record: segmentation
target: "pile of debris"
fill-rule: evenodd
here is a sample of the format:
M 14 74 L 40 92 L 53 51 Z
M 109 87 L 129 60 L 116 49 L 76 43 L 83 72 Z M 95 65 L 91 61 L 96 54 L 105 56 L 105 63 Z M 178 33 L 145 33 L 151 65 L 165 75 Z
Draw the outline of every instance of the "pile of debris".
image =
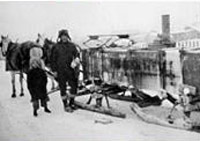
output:
M 102 100 L 104 97 L 106 98 L 107 106 L 110 107 L 108 97 L 115 99 L 132 102 L 131 108 L 136 114 L 141 119 L 146 122 L 175 128 L 195 131 L 199 131 L 199 125 L 191 120 L 191 112 L 200 110 L 199 106 L 200 100 L 200 96 L 196 95 L 196 91 L 195 87 L 190 86 L 181 84 L 179 87 L 179 97 L 178 99 L 168 92 L 164 90 L 160 90 L 160 95 L 151 96 L 143 91 L 138 89 L 131 85 L 129 86 L 121 86 L 115 83 L 111 84 L 105 83 L 101 79 L 96 79 L 92 80 L 87 80 L 86 86 L 82 86 L 82 90 L 81 95 L 86 94 L 91 94 L 87 104 L 89 104 L 93 98 L 96 99 L 96 108 L 102 107 Z M 163 101 L 168 100 L 169 102 L 174 105 L 170 108 L 161 106 Z M 177 106 L 182 107 L 182 111 L 180 108 L 176 109 Z
M 91 94 L 91 97 L 87 103 L 89 104 L 92 98 L 95 98 L 97 101 L 97 105 L 95 106 L 99 107 L 101 106 L 101 102 L 103 97 L 109 97 L 115 99 L 122 100 L 126 101 L 133 102 L 137 103 L 140 107 L 145 107 L 153 105 L 161 106 L 163 98 L 162 100 L 159 96 L 151 96 L 144 92 L 131 85 L 129 86 L 121 86 L 115 83 L 111 84 L 106 83 L 101 80 L 102 79 L 97 78 L 93 80 L 86 80 L 79 88 L 79 90 L 78 95 L 82 95 Z M 173 97 L 168 93 L 167 94 L 170 100 L 174 101 Z

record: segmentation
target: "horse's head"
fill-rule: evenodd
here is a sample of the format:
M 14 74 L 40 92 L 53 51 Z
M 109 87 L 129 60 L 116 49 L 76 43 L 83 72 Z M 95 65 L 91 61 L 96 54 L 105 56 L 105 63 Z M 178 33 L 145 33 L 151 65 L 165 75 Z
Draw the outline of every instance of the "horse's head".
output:
M 39 33 L 38 34 L 38 38 L 37 36 L 36 43 L 37 43 L 41 46 L 43 47 L 45 42 L 45 37 Z
M 50 58 L 52 50 L 53 47 L 56 43 L 51 40 L 47 38 L 45 38 L 44 41 L 43 50 L 44 48 L 45 56 L 45 63 L 47 66 L 50 65 Z
M 9 44 L 11 43 L 11 39 L 9 39 L 8 35 L 6 36 L 1 36 L 1 44 L 0 42 L 1 46 L 2 54 L 5 56 L 8 49 Z
M 45 38 L 43 47 L 46 52 L 49 53 L 50 53 L 53 47 L 56 43 L 51 40 L 47 38 Z
M 44 43 L 44 47 L 45 45 L 50 47 L 50 48 L 57 43 L 55 43 L 55 42 L 50 39 L 46 38 L 45 37 Z

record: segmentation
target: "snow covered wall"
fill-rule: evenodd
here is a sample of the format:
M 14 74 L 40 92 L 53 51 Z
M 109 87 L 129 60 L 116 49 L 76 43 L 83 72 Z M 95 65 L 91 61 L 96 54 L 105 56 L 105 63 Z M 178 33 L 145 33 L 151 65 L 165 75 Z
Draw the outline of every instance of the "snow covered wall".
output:
M 199 92 L 200 88 L 200 51 L 181 51 L 175 48 L 168 48 L 160 50 L 139 50 L 107 49 L 103 50 L 94 48 L 92 49 L 87 49 L 83 51 L 83 62 L 84 66 L 85 78 L 100 77 L 105 81 L 109 83 L 115 83 L 127 85 L 133 85 L 141 89 L 158 90 L 162 87 L 172 94 L 178 95 L 179 84 L 187 84 L 196 87 Z
M 182 84 L 183 82 L 182 66 L 181 59 L 181 54 L 179 50 L 175 48 L 170 48 L 168 49 L 164 49 L 163 51 L 165 52 L 166 62 L 166 73 L 164 78 L 165 80 L 165 89 L 172 94 L 178 94 L 179 84 Z
M 194 86 L 197 88 L 198 95 L 199 94 L 200 88 L 200 51 L 184 51 L 181 53 L 182 65 L 183 81 L 183 83 Z
M 163 76 L 164 73 L 161 71 L 165 71 L 164 58 L 164 53 L 163 51 L 153 50 L 119 50 L 109 49 L 101 50 L 93 49 L 83 50 L 83 60 L 85 76 L 89 78 L 94 77 L 100 77 L 104 79 L 104 81 L 111 83 L 125 84 L 126 85 L 131 84 L 141 89 L 146 89 L 157 90 L 164 87 Z

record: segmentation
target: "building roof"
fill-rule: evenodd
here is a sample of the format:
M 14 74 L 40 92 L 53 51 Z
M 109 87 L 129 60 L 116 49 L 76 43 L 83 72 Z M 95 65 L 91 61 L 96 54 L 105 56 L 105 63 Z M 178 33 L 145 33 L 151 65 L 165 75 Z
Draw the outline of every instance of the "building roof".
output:
M 172 33 L 171 36 L 172 40 L 176 41 L 174 42 L 188 40 L 192 39 L 196 39 L 200 38 L 200 22 L 195 22 L 197 23 L 194 23 L 190 25 L 185 26 L 185 28 L 183 29 Z

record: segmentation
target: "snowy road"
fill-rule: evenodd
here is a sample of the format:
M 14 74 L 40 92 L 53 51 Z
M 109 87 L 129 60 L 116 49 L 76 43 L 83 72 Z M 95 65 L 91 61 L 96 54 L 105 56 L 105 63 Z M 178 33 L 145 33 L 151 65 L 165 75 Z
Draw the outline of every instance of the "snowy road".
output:
M 32 107 L 30 101 L 30 97 L 26 88 L 25 91 L 25 97 L 18 97 L 14 99 L 11 98 L 11 88 L 10 77 L 9 73 L 4 71 L 4 66 L 2 62 L 0 62 L 0 129 L 0 141 L 68 141 L 109 141 L 113 140 L 122 141 L 167 141 L 171 140 L 180 141 L 200 141 L 200 134 L 193 132 L 186 131 L 168 128 L 150 124 L 145 123 L 139 120 L 129 108 L 130 103 L 112 100 L 111 105 L 118 108 L 125 113 L 127 113 L 127 119 L 121 119 L 108 116 L 92 112 L 82 110 L 78 110 L 73 113 L 68 113 L 64 112 L 58 91 L 50 96 L 49 106 L 53 113 L 49 114 L 45 113 L 40 109 L 38 118 L 32 117 Z M 101 120 L 103 119 L 112 120 L 112 123 L 106 125 L 99 123 L 95 123 L 95 120 Z M 84 102 L 85 98 L 84 98 L 79 99 Z M 19 86 L 17 93 L 19 96 Z

